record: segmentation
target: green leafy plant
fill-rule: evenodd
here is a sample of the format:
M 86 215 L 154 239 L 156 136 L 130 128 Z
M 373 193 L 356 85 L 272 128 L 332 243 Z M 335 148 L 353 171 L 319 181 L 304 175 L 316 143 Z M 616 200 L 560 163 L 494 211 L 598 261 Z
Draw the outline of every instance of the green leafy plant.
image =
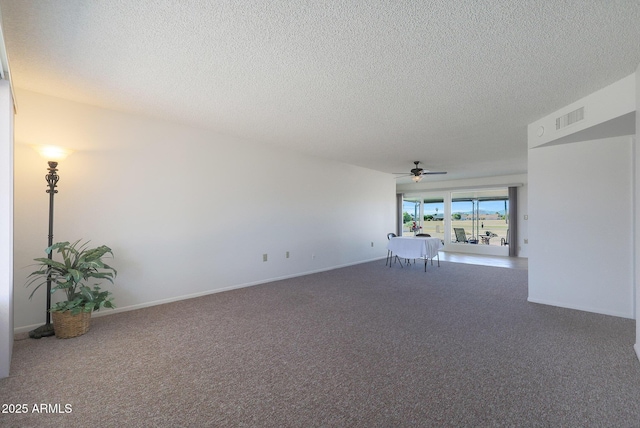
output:
M 107 254 L 114 255 L 109 247 L 103 245 L 95 248 L 87 248 L 89 242 L 82 243 L 79 239 L 73 243 L 65 242 L 56 243 L 44 251 L 48 254 L 55 252 L 62 256 L 62 262 L 47 258 L 36 258 L 38 269 L 30 274 L 26 286 L 36 285 L 29 297 L 30 299 L 36 291 L 50 279 L 51 283 L 51 293 L 60 290 L 66 294 L 66 300 L 57 303 L 51 307 L 50 312 L 63 312 L 69 310 L 74 314 L 85 312 L 97 311 L 103 308 L 114 308 L 113 300 L 109 291 L 103 290 L 96 284 L 91 288 L 84 283 L 91 279 L 107 280 L 112 283 L 118 272 L 102 260 Z

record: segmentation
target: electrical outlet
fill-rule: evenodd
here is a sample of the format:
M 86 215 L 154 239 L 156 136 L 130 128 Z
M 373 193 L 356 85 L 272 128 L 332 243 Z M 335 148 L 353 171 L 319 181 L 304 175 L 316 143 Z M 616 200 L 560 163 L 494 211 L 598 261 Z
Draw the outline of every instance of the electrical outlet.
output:
M 374 247 L 374 242 L 371 242 L 371 247 Z
M 288 251 L 286 251 L 286 257 L 287 259 L 290 258 L 290 252 Z
M 524 244 L 528 244 L 528 240 L 526 237 L 524 240 Z
M 263 262 L 267 262 L 268 258 L 268 256 L 265 252 L 265 254 L 263 254 Z

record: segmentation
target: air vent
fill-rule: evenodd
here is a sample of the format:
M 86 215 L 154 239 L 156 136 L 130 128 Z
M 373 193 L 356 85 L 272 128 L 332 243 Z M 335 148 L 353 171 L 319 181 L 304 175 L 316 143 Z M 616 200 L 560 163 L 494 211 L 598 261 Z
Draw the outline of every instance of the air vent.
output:
M 565 127 L 575 123 L 584 119 L 584 106 L 578 109 L 560 117 L 556 119 L 556 130 L 559 130 Z

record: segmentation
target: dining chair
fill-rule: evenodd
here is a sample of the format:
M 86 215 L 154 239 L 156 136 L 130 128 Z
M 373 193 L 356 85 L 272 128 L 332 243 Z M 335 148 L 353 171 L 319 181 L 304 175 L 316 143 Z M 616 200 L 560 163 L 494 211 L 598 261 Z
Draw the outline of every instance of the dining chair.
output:
M 427 256 L 425 256 L 420 258 L 424 260 L 424 270 L 426 273 L 427 263 L 428 259 L 429 261 L 429 257 Z M 437 259 L 437 266 L 440 267 L 439 257 L 439 253 L 436 255 Z M 433 258 L 431 258 L 431 264 L 433 267 Z
M 429 234 L 423 233 L 419 233 L 421 234 L 417 234 L 416 237 L 431 237 L 431 235 Z M 426 273 L 426 268 L 428 257 L 424 256 L 426 257 L 421 257 L 421 259 L 424 259 L 425 263 L 425 271 Z M 439 263 L 439 254 L 438 257 L 438 266 L 440 266 Z M 433 266 L 433 259 L 431 259 L 431 263 Z M 414 263 L 415 265 L 415 261 L 414 259 Z
M 391 259 L 393 258 L 393 254 L 391 250 L 388 249 L 388 252 L 386 261 L 385 266 L 388 264 L 390 267 L 391 265 Z M 389 240 L 394 237 L 396 237 L 398 236 L 394 233 L 388 233 L 387 236 L 388 240 Z M 396 258 L 397 260 L 397 255 Z

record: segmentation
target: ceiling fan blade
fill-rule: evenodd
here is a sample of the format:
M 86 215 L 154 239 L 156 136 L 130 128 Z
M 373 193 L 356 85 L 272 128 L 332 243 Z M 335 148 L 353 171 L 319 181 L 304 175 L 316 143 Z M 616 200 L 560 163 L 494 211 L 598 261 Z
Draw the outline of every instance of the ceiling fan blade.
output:
M 447 172 L 441 171 L 436 171 L 432 172 L 424 169 L 419 167 L 419 161 L 414 161 L 415 168 L 411 169 L 409 173 L 392 173 L 400 176 L 394 178 L 412 177 L 415 182 L 417 182 L 421 180 L 423 176 L 428 175 L 432 175 L 447 174 Z

